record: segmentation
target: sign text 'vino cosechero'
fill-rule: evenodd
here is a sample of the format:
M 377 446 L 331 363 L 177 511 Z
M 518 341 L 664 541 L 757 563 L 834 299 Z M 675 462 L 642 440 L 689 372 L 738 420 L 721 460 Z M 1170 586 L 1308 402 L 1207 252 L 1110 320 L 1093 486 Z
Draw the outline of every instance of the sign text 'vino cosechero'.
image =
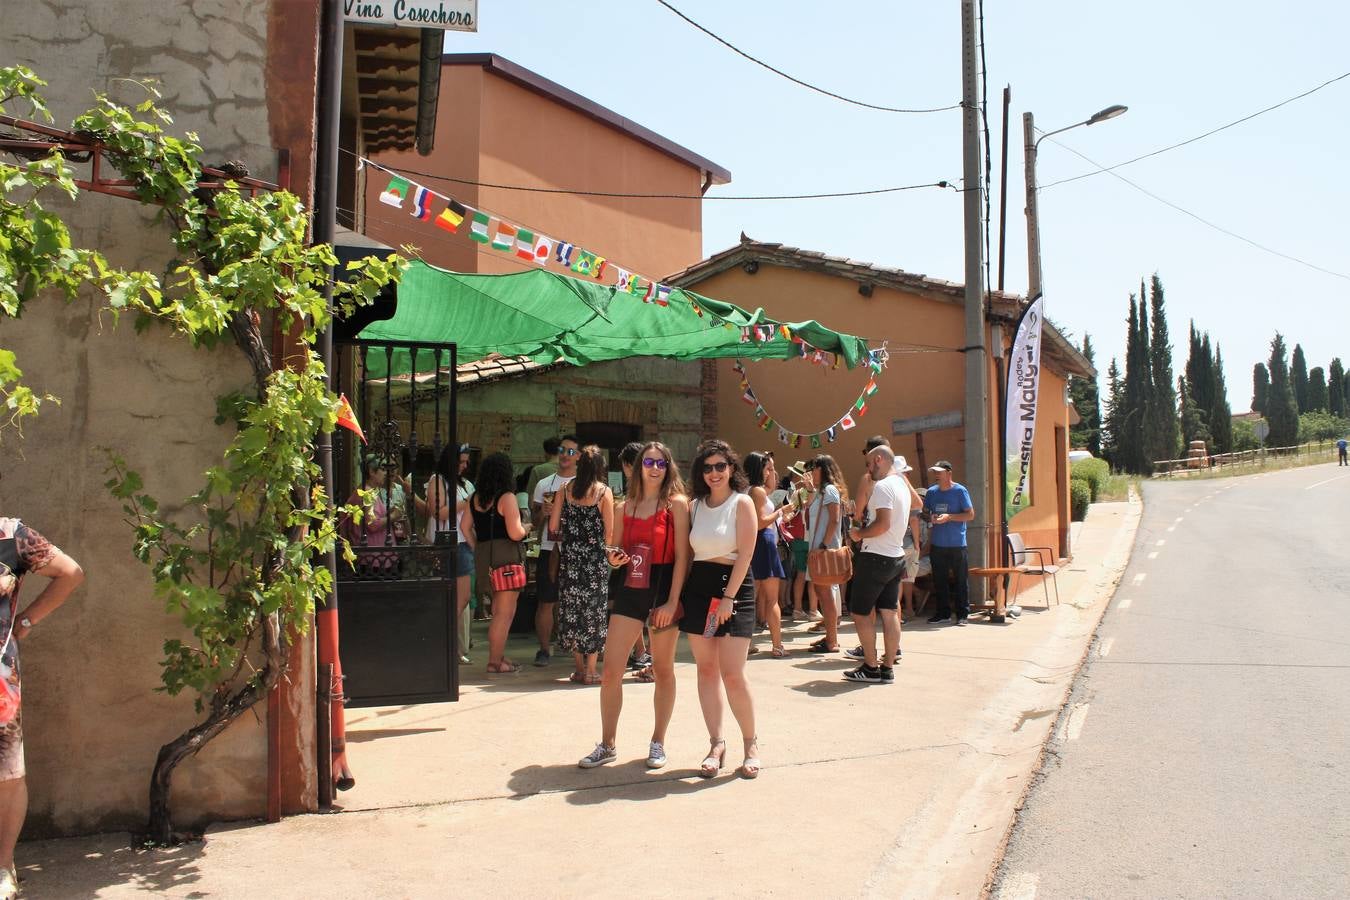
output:
M 374 23 L 410 27 L 473 32 L 477 32 L 477 0 L 344 0 L 344 16 L 347 21 Z

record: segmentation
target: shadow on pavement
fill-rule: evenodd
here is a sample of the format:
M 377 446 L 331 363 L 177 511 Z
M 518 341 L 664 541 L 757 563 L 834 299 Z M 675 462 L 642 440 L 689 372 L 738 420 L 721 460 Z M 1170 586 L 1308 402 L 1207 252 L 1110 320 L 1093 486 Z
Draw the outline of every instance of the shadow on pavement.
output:
M 156 893 L 172 892 L 176 896 L 189 897 L 202 896 L 190 891 L 189 886 L 200 879 L 198 866 L 205 846 L 199 841 L 169 848 L 144 850 L 132 848 L 129 833 L 96 836 L 79 840 L 88 841 L 82 855 L 85 864 L 77 867 L 70 866 L 69 841 L 38 841 L 23 843 L 18 870 L 23 898 L 65 898 L 94 896 L 103 888 L 132 885 Z
M 367 730 L 354 728 L 347 733 L 347 742 L 352 743 L 368 742 L 385 738 L 394 738 L 403 736 L 445 732 L 446 728 L 413 728 L 391 729 L 375 729 Z
M 841 680 L 818 680 L 792 686 L 791 690 L 807 694 L 812 697 L 832 697 L 871 687 L 872 685 Z
M 572 764 L 526 766 L 513 772 L 508 784 L 514 799 L 522 800 L 544 793 L 563 793 L 571 805 L 593 805 L 615 800 L 638 802 L 657 800 L 674 795 L 690 794 L 723 785 L 738 777 L 732 768 L 723 769 L 718 778 L 702 779 L 695 768 L 652 770 L 646 768 L 644 760 L 637 759 L 632 761 L 585 771 Z

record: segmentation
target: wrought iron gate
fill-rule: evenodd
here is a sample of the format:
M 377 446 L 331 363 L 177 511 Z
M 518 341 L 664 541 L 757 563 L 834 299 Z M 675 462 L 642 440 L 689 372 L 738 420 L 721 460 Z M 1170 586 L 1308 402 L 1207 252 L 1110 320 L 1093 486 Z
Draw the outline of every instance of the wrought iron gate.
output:
M 341 526 L 355 553 L 355 563 L 339 558 L 337 596 L 343 691 L 349 707 L 458 700 L 459 647 L 455 568 L 458 538 L 454 496 L 450 497 L 449 531 L 428 527 L 427 484 L 438 471 L 452 493 L 458 482 L 456 345 L 353 340 L 338 344 L 334 357 L 334 386 L 348 395 L 367 441 L 342 428 L 335 437 L 335 489 L 339 498 L 350 498 L 356 489 L 379 479 L 378 469 L 387 473 L 363 522 L 344 519 Z

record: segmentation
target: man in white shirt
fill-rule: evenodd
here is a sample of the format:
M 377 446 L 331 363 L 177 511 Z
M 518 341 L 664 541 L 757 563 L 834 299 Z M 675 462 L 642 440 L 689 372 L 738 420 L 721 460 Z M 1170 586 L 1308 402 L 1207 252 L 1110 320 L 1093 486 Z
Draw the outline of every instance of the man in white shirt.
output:
M 868 473 L 873 484 L 868 504 L 872 519 L 866 526 L 850 528 L 850 539 L 861 542 L 861 551 L 855 559 L 850 601 L 850 610 L 863 652 L 863 663 L 858 667 L 843 674 L 846 680 L 869 684 L 894 684 L 893 662 L 899 654 L 900 623 L 898 610 L 901 584 L 905 569 L 904 534 L 910 522 L 911 491 L 903 477 L 895 471 L 896 457 L 889 446 L 879 445 L 869 452 L 867 458 Z M 875 640 L 875 621 L 878 610 L 882 618 L 884 657 L 879 665 Z
M 557 493 L 575 477 L 580 443 L 574 435 L 564 435 L 560 440 L 557 452 L 558 471 L 539 481 L 534 490 L 531 500 L 532 517 L 536 531 L 540 536 L 540 549 L 536 572 L 536 590 L 537 604 L 535 622 L 540 648 L 536 654 L 534 665 L 541 667 L 550 663 L 550 645 L 554 622 L 554 613 L 557 600 L 557 565 L 556 536 L 549 533 L 546 526 L 555 503 L 564 502 Z

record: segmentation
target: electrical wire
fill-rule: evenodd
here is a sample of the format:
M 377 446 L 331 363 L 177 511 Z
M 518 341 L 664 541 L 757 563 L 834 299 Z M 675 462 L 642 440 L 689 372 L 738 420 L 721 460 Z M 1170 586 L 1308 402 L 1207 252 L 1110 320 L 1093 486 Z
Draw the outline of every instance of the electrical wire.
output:
M 388 168 L 345 148 L 340 148 L 341 152 L 391 173 L 485 188 L 535 193 L 634 199 L 659 199 L 705 201 L 774 201 L 828 199 L 867 196 L 908 191 L 926 188 L 956 189 L 953 184 L 945 180 L 927 183 L 851 191 L 787 195 L 720 195 L 611 192 L 568 188 L 549 188 L 484 182 L 402 168 L 396 169 Z
M 655 0 L 661 5 L 690 25 L 744 58 L 802 87 L 849 104 L 878 111 L 896 113 L 917 114 L 941 112 L 961 108 L 961 103 L 941 107 L 912 109 L 908 108 L 896 108 L 874 104 L 847 97 L 817 86 L 789 74 L 749 54 L 694 20 L 665 0 Z
M 1072 182 L 1102 174 L 1161 154 L 1196 142 L 1243 123 L 1310 95 L 1346 78 L 1350 78 L 1350 71 L 1328 80 L 1315 87 L 1260 110 L 1203 133 L 1190 138 L 1113 165 L 1099 168 L 1099 170 L 1061 179 L 1039 187 L 1042 191 L 1055 186 Z
M 1094 166 L 1149 197 L 1219 232 L 1248 244 L 1260 250 L 1325 274 L 1350 281 L 1350 274 L 1334 271 L 1269 247 L 1208 220 L 1152 192 L 1138 184 L 1100 164 L 1073 148 L 1053 138 L 1048 139 Z

